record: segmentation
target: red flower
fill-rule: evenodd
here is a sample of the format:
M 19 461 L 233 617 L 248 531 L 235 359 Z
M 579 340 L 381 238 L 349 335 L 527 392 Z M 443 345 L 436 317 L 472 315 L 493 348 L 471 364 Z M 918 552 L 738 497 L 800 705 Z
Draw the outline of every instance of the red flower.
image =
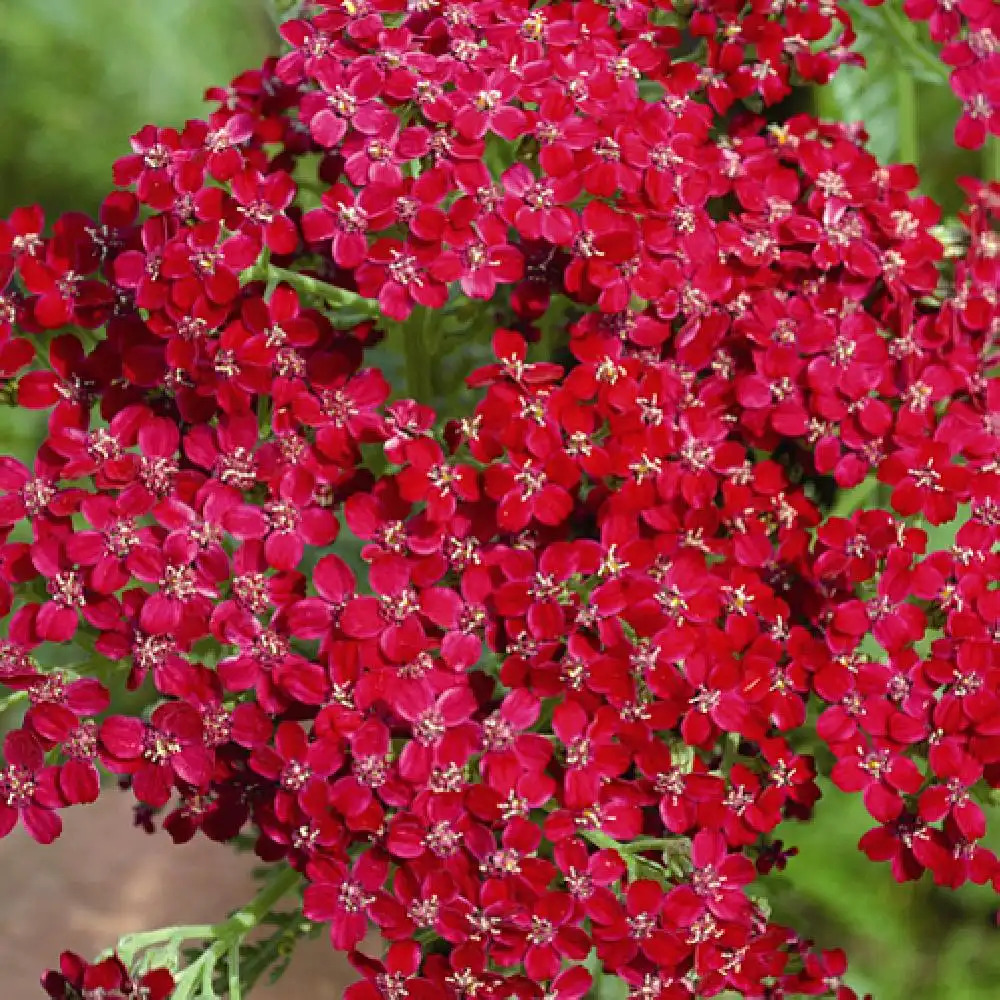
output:
M 310 864 L 307 872 L 310 882 L 303 892 L 303 914 L 309 919 L 330 924 L 330 941 L 337 950 L 344 951 L 356 948 L 369 929 L 369 908 L 376 898 L 376 893 L 384 884 L 388 870 L 388 862 L 375 851 L 367 851 L 360 855 L 350 866 L 334 860 L 318 859 Z
M 429 132 L 421 127 L 401 128 L 397 117 L 389 112 L 360 116 L 354 122 L 356 132 L 344 143 L 345 170 L 350 181 L 357 186 L 372 183 L 391 188 L 400 184 L 403 177 L 400 166 L 414 160 L 418 160 L 428 152 L 430 144 Z
M 250 768 L 257 773 L 275 781 L 279 787 L 279 795 L 302 796 L 310 786 L 321 784 L 343 764 L 343 754 L 337 744 L 331 740 L 318 739 L 310 742 L 299 723 L 283 722 L 277 728 L 274 738 L 274 746 L 261 746 L 254 748 L 249 761 Z
M 181 703 L 167 703 L 154 709 L 149 725 L 134 717 L 112 716 L 102 722 L 99 735 L 102 760 L 111 771 L 132 775 L 132 785 L 137 799 L 155 807 L 167 804 L 177 779 L 200 789 L 207 788 L 212 775 L 213 756 L 205 744 L 203 722 L 199 714 L 191 706 Z
M 234 217 L 230 223 L 230 229 L 245 233 L 277 255 L 286 255 L 292 253 L 298 244 L 298 232 L 296 226 L 284 211 L 293 201 L 296 189 L 294 183 L 288 175 L 282 172 L 263 175 L 253 170 L 244 170 L 233 177 L 230 181 L 232 193 L 236 203 Z
M 454 117 L 454 123 L 460 134 L 469 139 L 482 139 L 489 130 L 509 141 L 514 141 L 526 132 L 527 114 L 510 103 L 522 85 L 520 76 L 508 70 L 495 70 L 488 74 L 473 69 L 459 74 L 456 81 L 458 93 L 454 101 L 460 106 Z
M 606 970 L 613 971 L 634 960 L 640 953 L 658 966 L 669 968 L 677 964 L 686 956 L 688 949 L 674 935 L 662 928 L 660 915 L 666 899 L 664 888 L 652 880 L 641 879 L 630 883 L 625 893 L 625 906 L 616 900 L 605 911 L 594 914 L 593 937 L 597 952 Z
M 564 961 L 582 961 L 590 951 L 591 943 L 587 934 L 578 926 L 580 915 L 572 897 L 563 893 L 548 892 L 541 895 L 533 904 L 531 913 L 521 913 L 514 921 L 524 936 L 524 952 L 522 960 L 525 972 L 534 982 L 555 979 L 563 967 Z
M 48 844 L 55 840 L 62 830 L 62 821 L 55 811 L 66 804 L 59 790 L 57 766 L 45 766 L 45 753 L 39 742 L 29 733 L 23 730 L 13 730 L 4 737 L 5 768 L 0 774 L 0 837 L 8 836 L 20 819 L 28 833 L 39 843 Z
M 416 305 L 439 310 L 447 300 L 447 289 L 444 283 L 433 277 L 430 270 L 439 250 L 430 244 L 406 243 L 390 239 L 379 239 L 369 248 L 366 262 L 359 266 L 355 275 L 359 291 L 365 298 L 377 298 L 381 312 L 388 318 L 398 321 L 406 320 Z
M 506 234 L 494 227 L 482 227 L 474 226 L 464 238 L 453 240 L 452 249 L 440 254 L 431 265 L 430 272 L 437 280 L 447 283 L 458 280 L 462 291 L 471 298 L 489 300 L 493 298 L 500 283 L 510 284 L 520 280 L 524 271 L 524 263 L 521 251 L 507 242 Z
M 743 922 L 748 921 L 751 911 L 750 902 L 742 889 L 756 878 L 754 866 L 744 855 L 728 853 L 725 840 L 721 833 L 699 831 L 692 840 L 691 857 L 694 868 L 689 884 L 678 886 L 670 891 L 663 905 L 664 916 L 677 926 L 688 927 L 706 910 L 721 920 Z
M 392 189 L 366 185 L 359 193 L 342 184 L 336 184 L 322 194 L 322 206 L 305 214 L 302 221 L 303 234 L 309 243 L 331 242 L 331 257 L 340 268 L 355 269 L 366 260 L 368 246 L 366 233 L 386 228 L 394 219 Z
M 929 442 L 914 450 L 908 450 L 889 457 L 879 466 L 879 479 L 892 487 L 892 508 L 905 517 L 921 512 L 931 524 L 938 525 L 953 520 L 969 482 L 968 471 L 953 463 L 945 445 Z
M 572 174 L 556 179 L 535 177 L 526 165 L 517 164 L 504 174 L 502 180 L 508 195 L 504 202 L 503 213 L 508 222 L 516 227 L 519 234 L 528 239 L 543 238 L 553 244 L 567 246 L 571 244 L 579 225 L 573 211 L 565 207 L 578 196 L 582 188 L 582 179 L 577 175 Z
M 147 1000 L 168 1000 L 174 991 L 175 981 L 169 970 L 164 967 L 149 969 L 136 978 L 117 955 L 93 964 L 87 962 L 74 952 L 66 951 L 61 954 L 59 971 L 48 971 L 42 976 L 41 985 L 52 1000 L 75 1000 L 80 996 L 100 995 L 125 997 L 140 996 Z
M 406 942 L 398 941 L 389 946 L 383 961 L 370 958 L 356 951 L 349 955 L 352 965 L 365 976 L 365 981 L 348 986 L 343 995 L 344 1000 L 384 1000 L 387 993 L 394 993 L 409 1000 L 436 1000 L 438 993 L 430 981 L 418 975 L 422 958 L 420 945 L 412 941 Z

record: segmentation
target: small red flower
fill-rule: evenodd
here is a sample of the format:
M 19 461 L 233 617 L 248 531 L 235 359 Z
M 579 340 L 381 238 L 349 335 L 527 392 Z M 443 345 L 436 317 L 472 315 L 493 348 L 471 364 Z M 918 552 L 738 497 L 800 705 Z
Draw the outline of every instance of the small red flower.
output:
M 37 739 L 25 730 L 13 730 L 4 737 L 4 757 L 7 765 L 0 773 L 0 837 L 7 836 L 20 820 L 28 832 L 38 843 L 47 844 L 55 840 L 62 830 L 62 822 L 56 811 L 66 804 L 59 790 L 57 766 L 45 766 L 45 752 Z

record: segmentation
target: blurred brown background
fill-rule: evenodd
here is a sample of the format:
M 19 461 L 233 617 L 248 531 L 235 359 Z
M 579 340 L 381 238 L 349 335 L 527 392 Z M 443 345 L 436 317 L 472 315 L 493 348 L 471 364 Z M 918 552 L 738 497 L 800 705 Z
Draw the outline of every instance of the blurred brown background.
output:
M 21 830 L 0 842 L 0 872 L 3 888 L 0 898 L 0 996 L 5 1000 L 38 1000 L 44 995 L 37 983 L 43 969 L 58 967 L 58 954 L 67 948 L 92 959 L 127 933 L 177 924 L 214 923 L 253 897 L 255 889 L 250 872 L 254 860 L 202 839 L 176 848 L 165 835 L 150 836 L 132 825 L 130 796 L 108 789 L 98 804 L 66 811 L 64 835 L 52 845 L 42 848 Z M 262 981 L 252 995 L 273 998 L 338 997 L 354 976 L 343 957 L 334 953 L 326 938 L 302 943 L 286 975 L 272 987 Z

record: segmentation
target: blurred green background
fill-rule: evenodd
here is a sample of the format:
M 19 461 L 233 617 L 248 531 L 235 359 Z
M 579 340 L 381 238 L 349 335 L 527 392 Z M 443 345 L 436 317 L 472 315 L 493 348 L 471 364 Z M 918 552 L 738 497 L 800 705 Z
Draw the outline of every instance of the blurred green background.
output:
M 128 151 L 128 136 L 147 122 L 178 125 L 203 113 L 202 94 L 207 86 L 224 83 L 241 70 L 257 64 L 277 43 L 265 0 L 0 0 L 0 215 L 21 203 L 40 202 L 50 219 L 68 209 L 94 211 L 109 187 L 111 160 Z M 813 824 L 781 831 L 785 841 L 801 848 L 786 874 L 771 879 L 776 914 L 827 947 L 845 947 L 852 960 L 851 984 L 881 1000 L 994 1000 L 1000 996 L 1000 934 L 992 920 L 997 901 L 991 891 L 969 887 L 953 894 L 929 885 L 895 886 L 886 867 L 869 864 L 855 849 L 858 838 L 870 824 L 858 799 L 828 790 Z M 894 48 L 872 30 L 867 39 L 871 72 L 847 71 L 818 101 L 824 113 L 867 122 L 875 151 L 887 159 L 899 155 L 907 123 L 899 118 L 900 76 Z M 959 203 L 953 179 L 961 173 L 982 174 L 988 158 L 954 151 L 951 138 L 956 106 L 948 89 L 918 80 L 916 129 L 926 190 L 953 212 Z M 29 415 L 7 410 L 0 419 L 0 451 L 30 460 L 41 427 Z

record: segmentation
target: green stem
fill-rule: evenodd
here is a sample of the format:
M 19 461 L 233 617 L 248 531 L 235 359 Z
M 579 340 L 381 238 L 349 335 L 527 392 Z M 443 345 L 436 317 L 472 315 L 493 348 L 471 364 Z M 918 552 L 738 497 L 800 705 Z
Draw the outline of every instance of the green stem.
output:
M 826 84 L 814 86 L 812 90 L 814 114 L 823 122 L 837 121 L 842 117 L 839 105 L 833 90 L 833 81 Z
M 270 434 L 272 427 L 272 401 L 270 396 L 260 396 L 258 399 L 258 411 L 257 413 L 259 430 L 262 438 L 266 438 Z
M 674 837 L 666 838 L 653 838 L 638 838 L 626 844 L 620 845 L 622 849 L 634 853 L 656 849 L 661 850 L 673 848 L 681 838 Z
M 378 318 L 381 314 L 378 302 L 310 276 L 265 262 L 261 262 L 243 274 L 244 283 L 256 280 L 286 283 L 302 294 L 312 296 L 321 300 L 335 309 L 341 309 L 359 313 L 368 318 Z
M 895 72 L 895 79 L 899 140 L 899 159 L 906 164 L 919 165 L 919 126 L 917 112 L 916 83 L 912 75 L 904 66 L 900 65 Z
M 614 850 L 625 864 L 629 882 L 645 877 L 661 882 L 668 874 L 664 866 L 638 856 L 640 851 L 658 848 L 662 850 L 674 846 L 675 841 L 656 838 L 640 838 L 635 841 L 624 844 L 599 831 L 593 830 L 583 830 L 580 835 L 598 848 Z
M 253 900 L 235 913 L 225 922 L 217 927 L 216 936 L 230 941 L 233 936 L 242 937 L 260 923 L 270 912 L 278 901 L 300 884 L 302 877 L 295 869 L 283 865 L 269 880 Z
M 265 6 L 276 29 L 280 28 L 283 23 L 299 16 L 302 9 L 305 5 L 304 0 L 273 0 Z
M 949 70 L 920 40 L 917 36 L 914 23 L 891 2 L 881 8 L 883 22 L 894 36 L 934 79 L 936 82 L 947 83 L 949 78 Z
M 418 307 L 402 325 L 401 334 L 405 366 L 407 393 L 413 399 L 426 404 L 432 399 L 431 376 L 431 366 L 434 361 L 433 353 L 428 350 L 428 342 L 427 329 L 433 318 L 431 310 Z
M 1000 182 L 1000 137 L 990 135 L 983 151 L 983 178 L 988 182 Z
M 204 996 L 211 996 L 211 984 L 215 967 L 223 955 L 229 954 L 229 991 L 232 998 L 240 1000 L 239 984 L 233 992 L 233 976 L 239 977 L 238 953 L 245 937 L 263 921 L 281 899 L 301 883 L 301 874 L 287 866 L 280 866 L 252 901 L 221 923 L 170 927 L 128 936 L 119 943 L 118 952 L 130 964 L 138 953 L 147 951 L 149 960 L 165 946 L 174 951 L 183 941 L 200 940 L 212 942 L 196 960 L 183 969 L 177 978 L 172 1000 L 187 1000 L 196 996 L 195 991 L 201 987 Z
M 206 940 L 214 936 L 216 925 L 208 924 L 198 924 L 167 927 L 128 935 L 119 941 L 115 951 L 127 965 L 131 964 L 137 955 L 148 952 L 158 952 L 166 949 L 175 950 L 185 941 Z
M 230 947 L 228 952 L 229 982 L 229 1000 L 242 1000 L 242 991 L 240 963 L 240 946 L 239 942 L 234 942 Z
M 17 705 L 28 700 L 28 692 L 24 690 L 19 690 L 9 694 L 0 700 L 0 716 L 1 716 Z
M 864 509 L 869 502 L 878 496 L 881 485 L 876 476 L 872 475 L 856 487 L 840 492 L 830 513 L 831 517 L 848 518 L 854 511 Z

